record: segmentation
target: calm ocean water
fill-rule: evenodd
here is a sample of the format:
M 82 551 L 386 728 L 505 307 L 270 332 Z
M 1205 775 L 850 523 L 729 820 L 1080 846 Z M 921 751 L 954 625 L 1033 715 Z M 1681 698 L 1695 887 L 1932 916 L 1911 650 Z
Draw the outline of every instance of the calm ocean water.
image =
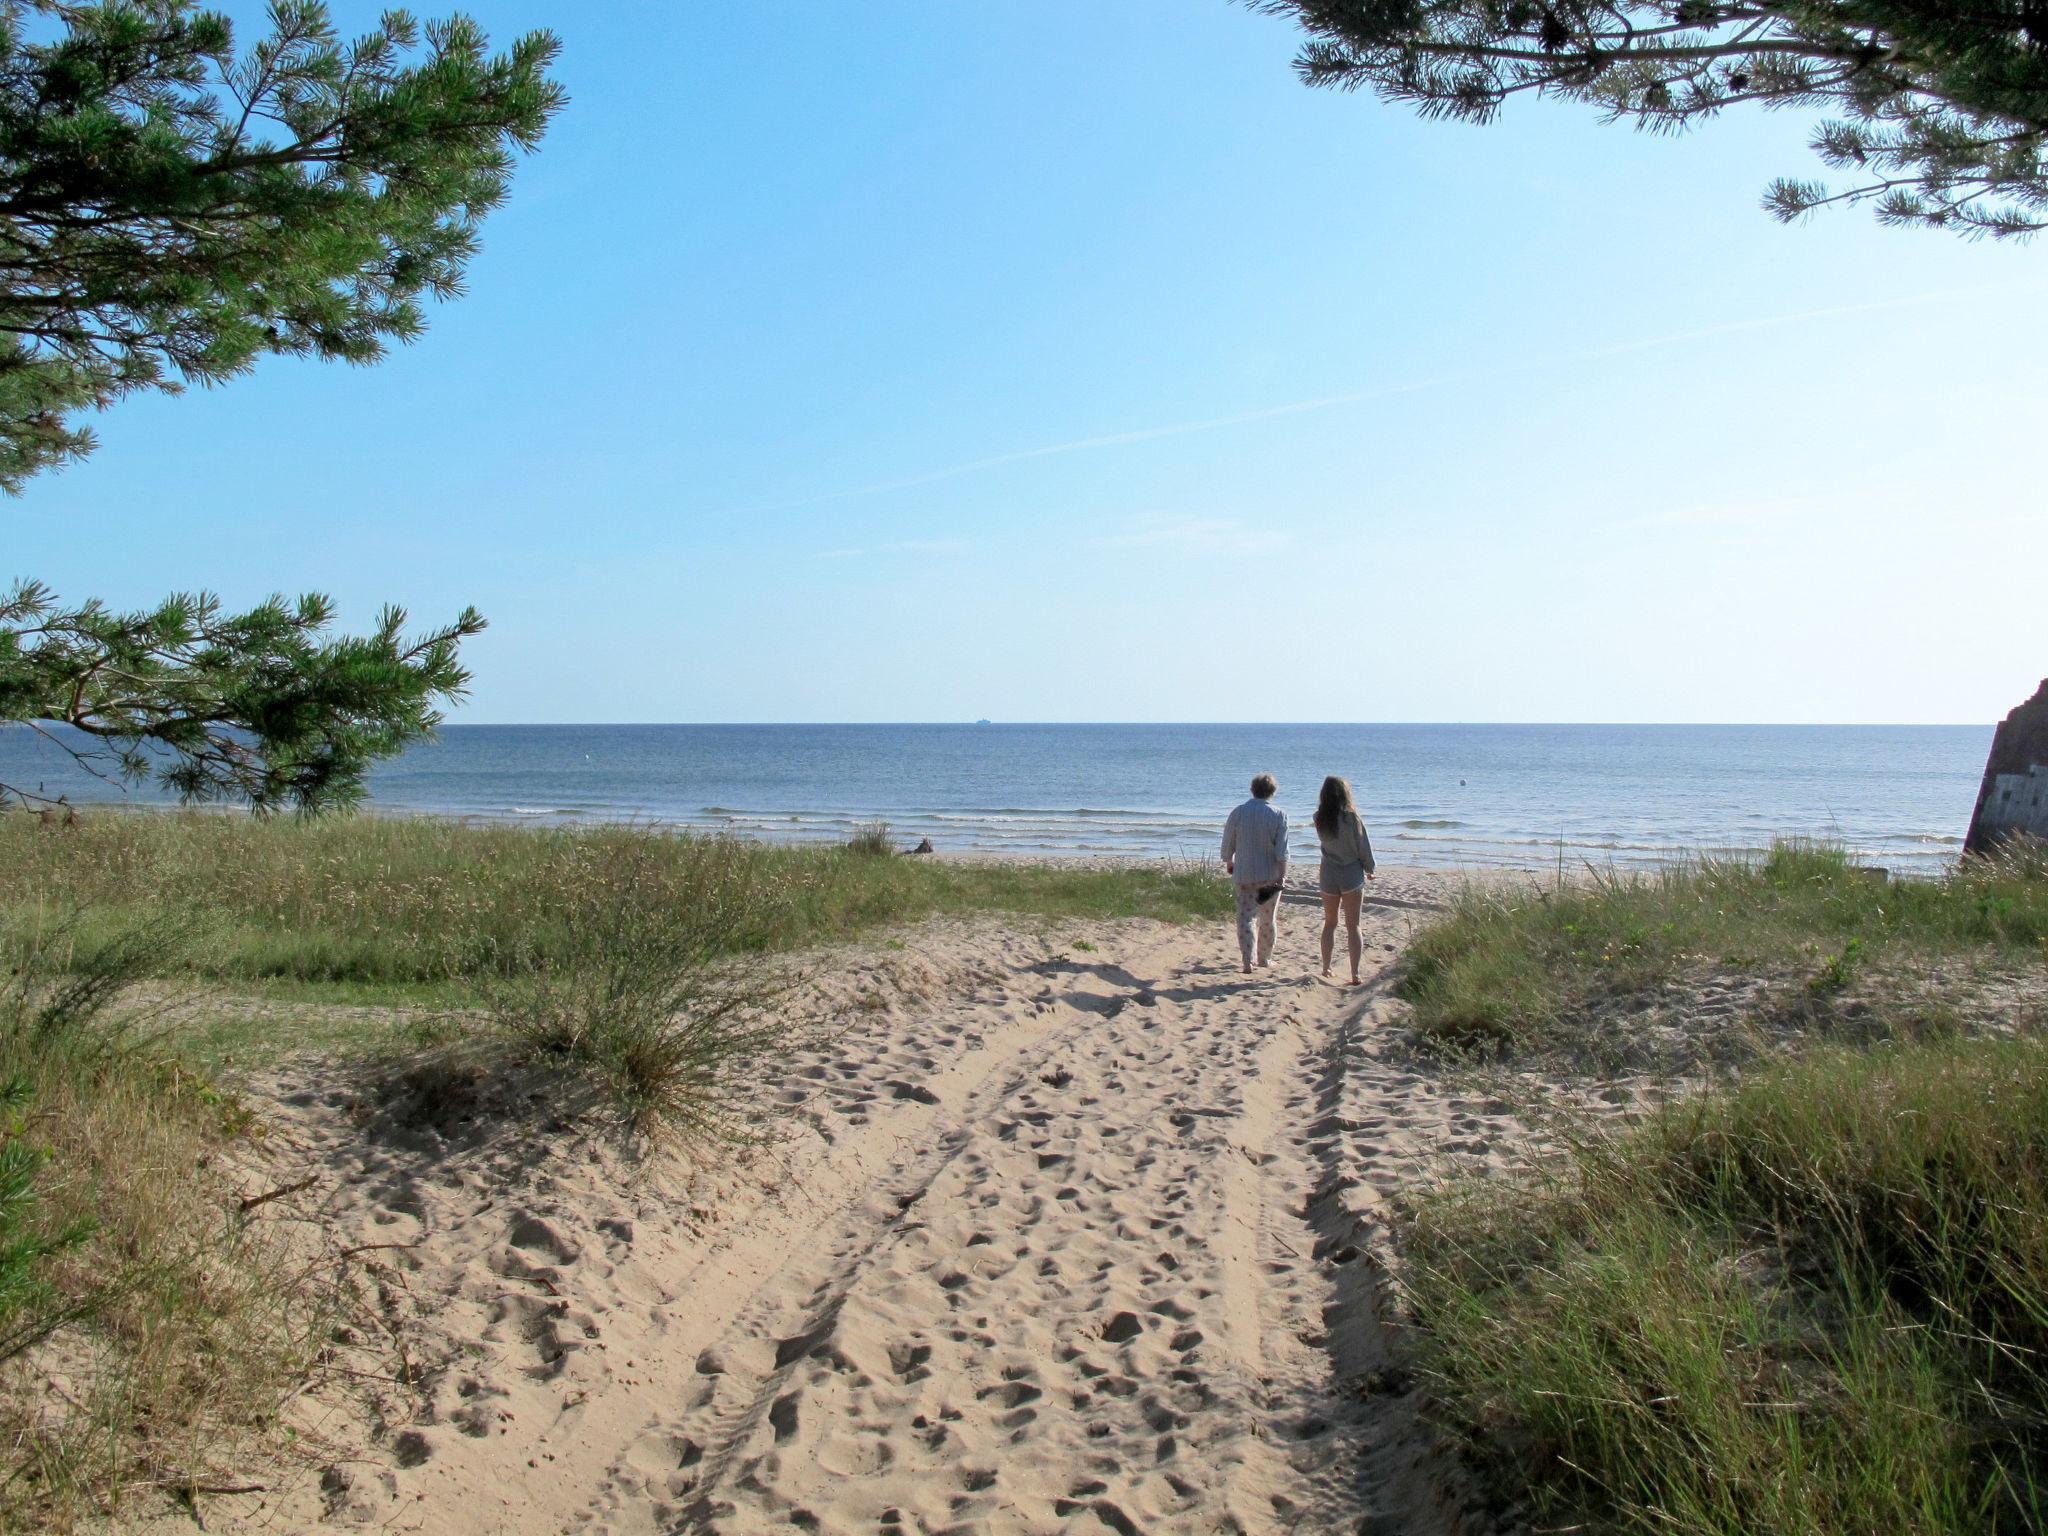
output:
M 777 841 L 843 840 L 859 822 L 884 818 L 907 843 L 928 836 L 940 850 L 1207 855 L 1254 771 L 1275 773 L 1303 854 L 1314 849 L 1308 822 L 1321 776 L 1332 771 L 1351 778 L 1381 858 L 1388 863 L 1511 866 L 1648 861 L 1686 850 L 1757 850 L 1783 835 L 1823 835 L 1891 867 L 1935 871 L 1958 853 L 1992 734 L 1988 727 L 1841 727 L 1506 725 L 1000 725 L 455 726 L 374 773 L 371 804 L 380 810 L 550 823 L 627 820 L 715 830 Z M 123 798 L 20 729 L 0 728 L 0 782 L 38 784 L 82 801 Z

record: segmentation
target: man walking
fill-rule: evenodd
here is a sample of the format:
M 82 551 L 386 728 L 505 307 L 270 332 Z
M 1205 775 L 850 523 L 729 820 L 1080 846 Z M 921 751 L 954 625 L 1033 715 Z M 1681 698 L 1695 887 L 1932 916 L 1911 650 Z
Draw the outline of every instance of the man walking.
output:
M 1255 965 L 1268 968 L 1275 939 L 1275 917 L 1287 866 L 1287 818 L 1272 802 L 1278 784 L 1270 774 L 1260 773 L 1250 783 L 1252 797 L 1228 814 L 1220 852 L 1236 889 L 1236 924 L 1245 975 L 1251 973 Z

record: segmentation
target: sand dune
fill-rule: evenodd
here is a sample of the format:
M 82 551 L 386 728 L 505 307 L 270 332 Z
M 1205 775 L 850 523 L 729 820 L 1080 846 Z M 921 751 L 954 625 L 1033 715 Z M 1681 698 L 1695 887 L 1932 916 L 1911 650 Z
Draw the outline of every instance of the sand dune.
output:
M 819 1005 L 857 1021 L 833 1042 L 789 1060 L 763 1089 L 763 1121 L 793 1128 L 767 1151 L 738 1164 L 633 1166 L 538 1103 L 533 1134 L 492 1133 L 458 1081 L 381 1109 L 310 1061 L 277 1077 L 279 1151 L 265 1177 L 309 1164 L 326 1175 L 285 1218 L 311 1218 L 372 1265 L 385 1332 L 358 1344 L 404 1358 L 410 1380 L 375 1398 L 324 1390 L 303 1411 L 329 1444 L 373 1447 L 237 1515 L 262 1529 L 382 1528 L 428 1532 L 681 1531 L 1451 1532 L 1457 1526 L 1380 1327 L 1373 1236 L 1388 1191 L 1440 1154 L 1496 1159 L 1502 1107 L 1453 1097 L 1382 1056 L 1388 962 L 1437 889 L 1426 876 L 1388 874 L 1370 891 L 1367 987 L 1341 990 L 1313 977 L 1315 908 L 1289 903 L 1274 971 L 1242 978 L 1225 928 L 1063 924 L 1046 935 L 938 924 L 834 965 Z

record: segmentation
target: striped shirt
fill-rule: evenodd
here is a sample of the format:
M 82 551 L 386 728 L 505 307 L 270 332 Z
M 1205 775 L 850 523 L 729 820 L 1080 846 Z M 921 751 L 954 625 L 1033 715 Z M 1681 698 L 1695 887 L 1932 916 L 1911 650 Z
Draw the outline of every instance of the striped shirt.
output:
M 1233 877 L 1239 885 L 1266 885 L 1284 881 L 1287 867 L 1288 827 L 1286 815 L 1267 800 L 1253 798 L 1234 808 L 1226 822 L 1220 849 L 1225 864 L 1235 861 Z

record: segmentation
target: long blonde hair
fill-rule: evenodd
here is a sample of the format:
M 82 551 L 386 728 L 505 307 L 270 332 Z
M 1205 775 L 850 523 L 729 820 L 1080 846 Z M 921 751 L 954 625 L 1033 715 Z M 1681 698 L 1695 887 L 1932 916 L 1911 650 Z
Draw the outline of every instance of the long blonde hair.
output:
M 1351 787 L 1345 778 L 1331 775 L 1323 781 L 1313 822 L 1319 834 L 1327 835 L 1336 831 L 1343 816 L 1357 816 Z

